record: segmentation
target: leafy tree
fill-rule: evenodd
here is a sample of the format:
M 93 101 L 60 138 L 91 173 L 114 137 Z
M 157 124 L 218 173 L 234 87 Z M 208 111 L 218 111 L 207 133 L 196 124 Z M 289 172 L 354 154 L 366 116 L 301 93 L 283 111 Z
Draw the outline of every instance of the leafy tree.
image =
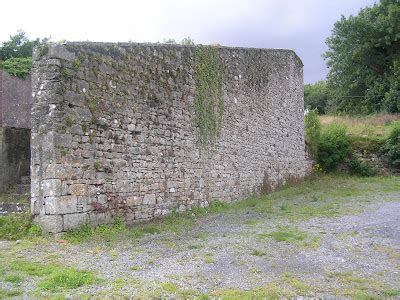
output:
M 16 35 L 10 36 L 10 40 L 2 43 L 0 50 L 0 60 L 4 61 L 11 58 L 30 57 L 32 56 L 32 52 L 33 48 L 41 43 L 40 39 L 29 40 L 24 31 L 18 31 Z M 47 41 L 47 39 L 44 39 L 43 41 Z
M 304 87 L 304 100 L 305 108 L 310 109 L 315 109 L 321 114 L 325 114 L 326 112 L 326 108 L 329 98 L 329 93 L 326 82 L 324 81 L 319 81 L 313 84 L 305 84 Z
M 328 60 L 327 64 L 330 69 L 328 76 L 328 86 L 332 91 L 332 97 L 329 101 L 330 110 L 338 112 L 359 113 L 369 113 L 382 111 L 391 112 L 400 112 L 400 85 L 399 81 L 400 69 L 400 4 L 398 0 L 381 0 L 378 4 L 362 9 L 357 16 L 343 17 L 334 25 L 332 34 L 327 40 L 328 50 L 324 56 Z
M 34 47 L 46 42 L 49 40 L 48 38 L 42 39 L 29 40 L 26 34 L 22 31 L 18 31 L 16 35 L 10 36 L 9 41 L 3 42 L 0 46 L 0 67 L 9 73 L 15 76 L 23 78 L 27 76 L 30 72 L 32 64 L 32 51 Z

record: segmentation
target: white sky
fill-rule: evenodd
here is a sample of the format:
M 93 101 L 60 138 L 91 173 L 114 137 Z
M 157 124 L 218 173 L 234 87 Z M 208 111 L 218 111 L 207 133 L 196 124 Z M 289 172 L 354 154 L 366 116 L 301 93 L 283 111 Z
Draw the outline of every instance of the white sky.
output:
M 68 0 L 62 1 L 52 0 L 0 0 L 0 41 L 4 41 L 21 29 L 31 38 L 51 36 L 52 40 L 82 41 L 86 40 L 95 41 L 126 42 L 130 40 L 140 42 L 154 42 L 161 41 L 165 38 L 173 38 L 179 41 L 183 38 L 189 36 L 197 43 L 217 43 L 228 46 L 260 47 L 267 48 L 287 48 L 295 50 L 304 62 L 305 82 L 312 82 L 324 78 L 327 71 L 325 63 L 321 56 L 326 51 L 325 40 L 329 35 L 334 23 L 342 15 L 357 14 L 361 7 L 372 5 L 376 0 L 214 0 L 100 0 Z

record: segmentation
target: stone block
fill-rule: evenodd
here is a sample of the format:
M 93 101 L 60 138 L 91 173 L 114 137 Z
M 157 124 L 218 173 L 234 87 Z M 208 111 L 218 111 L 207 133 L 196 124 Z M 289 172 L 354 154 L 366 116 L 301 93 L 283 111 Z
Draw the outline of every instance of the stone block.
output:
M 129 196 L 131 197 L 127 197 L 126 202 L 128 206 L 134 206 L 141 205 L 142 203 L 142 199 L 140 197 L 134 196 Z
M 143 199 L 143 204 L 146 205 L 155 205 L 156 203 L 156 195 L 154 194 L 146 194 Z
M 86 184 L 72 184 L 70 187 L 70 191 L 72 195 L 81 196 L 87 195 L 88 193 L 88 185 Z
M 77 229 L 88 222 L 89 222 L 89 217 L 87 213 L 76 213 L 74 214 L 66 214 L 63 216 L 64 222 L 64 231 L 75 229 Z
M 45 213 L 48 214 L 66 214 L 79 212 L 77 210 L 77 198 L 78 197 L 69 195 L 67 196 L 53 197 L 49 197 L 45 198 Z
M 61 196 L 62 188 L 61 180 L 59 179 L 46 179 L 42 181 L 43 196 L 46 197 L 52 197 Z
M 52 43 L 53 44 L 50 44 L 49 43 L 47 56 L 50 58 L 55 58 L 62 59 L 68 61 L 73 61 L 77 58 L 76 57 L 75 53 L 68 51 L 65 45 Z
M 48 215 L 40 214 L 42 215 L 38 215 L 34 216 L 34 223 L 38 224 L 42 229 L 45 232 L 51 233 L 55 233 L 62 232 L 63 230 L 63 219 L 62 215 Z

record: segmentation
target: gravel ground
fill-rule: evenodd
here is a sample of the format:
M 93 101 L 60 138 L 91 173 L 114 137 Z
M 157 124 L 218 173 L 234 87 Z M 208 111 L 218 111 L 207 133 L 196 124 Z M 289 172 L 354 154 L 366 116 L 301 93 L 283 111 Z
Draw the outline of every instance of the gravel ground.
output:
M 0 242 L 0 251 L 13 251 L 26 260 L 51 261 L 94 271 L 103 280 L 97 284 L 83 287 L 67 293 L 66 297 L 79 295 L 162 296 L 192 297 L 203 294 L 222 295 L 228 290 L 246 291 L 260 287 L 278 290 L 281 296 L 343 296 L 372 295 L 385 296 L 396 295 L 400 286 L 400 193 L 387 193 L 369 203 L 360 204 L 361 213 L 327 218 L 314 218 L 304 221 L 291 221 L 250 211 L 245 213 L 222 213 L 199 218 L 194 227 L 182 234 L 164 233 L 145 236 L 138 241 L 122 240 L 110 244 L 100 243 L 71 244 L 63 245 L 53 241 L 38 244 L 33 247 L 17 247 L 14 242 Z M 303 234 L 303 240 L 289 242 L 275 240 L 267 234 L 283 229 L 294 228 Z M 32 277 L 20 284 L 26 298 L 32 294 L 39 279 Z M 8 289 L 12 284 L 0 281 L 0 288 Z M 168 282 L 172 287 L 165 287 Z

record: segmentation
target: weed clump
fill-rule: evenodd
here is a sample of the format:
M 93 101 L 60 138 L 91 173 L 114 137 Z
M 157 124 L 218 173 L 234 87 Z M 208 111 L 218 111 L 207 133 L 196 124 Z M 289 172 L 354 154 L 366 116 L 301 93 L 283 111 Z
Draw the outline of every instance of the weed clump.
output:
M 0 239 L 11 240 L 17 240 L 25 237 L 34 236 L 40 236 L 42 233 L 40 227 L 37 225 L 32 223 L 32 216 L 28 213 L 23 213 L 19 214 L 3 216 L 0 216 Z
M 336 169 L 340 163 L 342 163 L 351 153 L 350 139 L 347 134 L 345 126 L 336 124 L 333 124 L 328 126 L 322 130 L 319 145 L 318 160 L 323 170 L 332 171 Z

